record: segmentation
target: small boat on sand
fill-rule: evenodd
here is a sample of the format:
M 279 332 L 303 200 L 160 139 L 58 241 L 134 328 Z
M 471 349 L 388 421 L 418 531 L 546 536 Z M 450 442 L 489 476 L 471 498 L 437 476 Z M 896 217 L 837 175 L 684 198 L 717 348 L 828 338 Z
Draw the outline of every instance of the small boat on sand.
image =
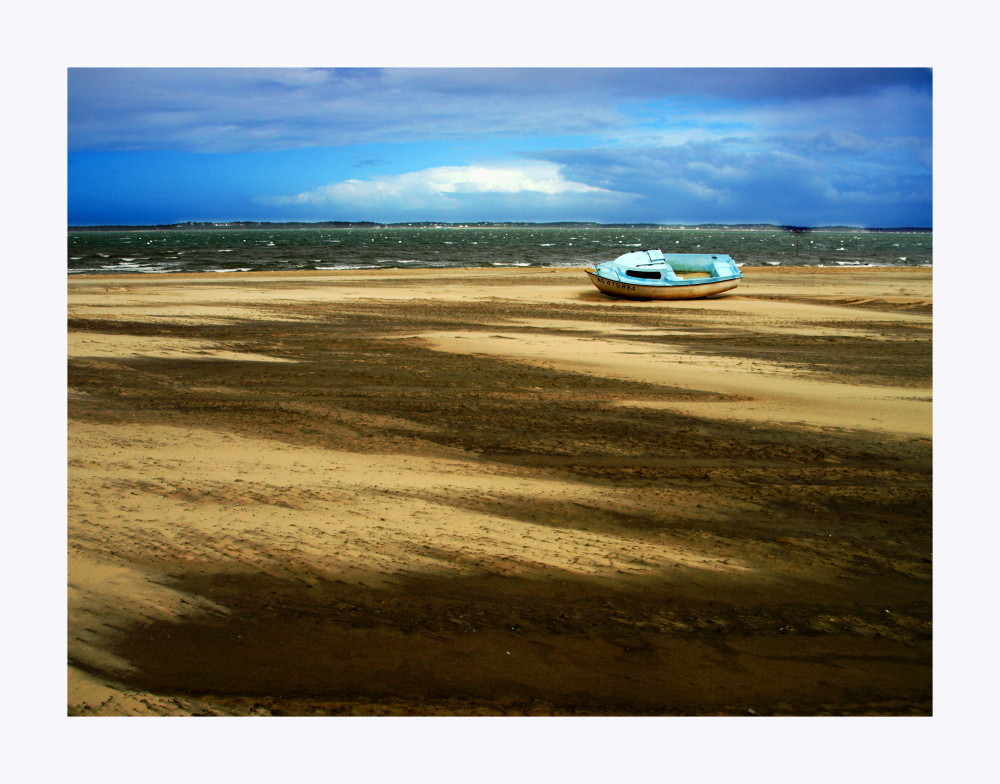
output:
M 743 275 L 730 256 L 723 254 L 664 254 L 659 250 L 647 250 L 627 253 L 611 261 L 603 262 L 585 270 L 591 281 L 602 293 L 619 298 L 669 300 L 702 298 L 736 288 Z

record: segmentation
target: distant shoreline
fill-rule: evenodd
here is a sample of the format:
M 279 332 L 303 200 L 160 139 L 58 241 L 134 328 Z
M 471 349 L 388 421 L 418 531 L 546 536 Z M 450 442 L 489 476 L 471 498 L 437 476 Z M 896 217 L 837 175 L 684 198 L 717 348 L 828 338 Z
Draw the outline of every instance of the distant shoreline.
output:
M 646 229 L 697 231 L 753 231 L 838 232 L 847 231 L 881 233 L 933 233 L 933 229 L 926 227 L 864 227 L 837 225 L 810 227 L 756 223 L 748 224 L 663 224 L 641 223 L 549 222 L 542 223 L 520 222 L 415 222 L 385 223 L 361 221 L 285 222 L 232 221 L 228 222 L 186 222 L 170 224 L 140 225 L 129 224 L 69 226 L 67 230 L 72 232 L 105 231 L 190 231 L 224 229 L 278 229 L 437 228 L 455 229 L 462 228 L 501 228 Z

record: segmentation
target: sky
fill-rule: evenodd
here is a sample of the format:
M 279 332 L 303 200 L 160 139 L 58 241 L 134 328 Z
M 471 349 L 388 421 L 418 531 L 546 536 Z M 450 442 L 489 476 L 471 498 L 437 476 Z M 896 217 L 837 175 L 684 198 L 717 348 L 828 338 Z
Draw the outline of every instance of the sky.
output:
M 68 221 L 70 225 L 177 223 L 187 221 L 572 221 L 665 223 L 771 223 L 789 225 L 932 226 L 932 68 L 525 68 L 121 68 L 68 68 Z

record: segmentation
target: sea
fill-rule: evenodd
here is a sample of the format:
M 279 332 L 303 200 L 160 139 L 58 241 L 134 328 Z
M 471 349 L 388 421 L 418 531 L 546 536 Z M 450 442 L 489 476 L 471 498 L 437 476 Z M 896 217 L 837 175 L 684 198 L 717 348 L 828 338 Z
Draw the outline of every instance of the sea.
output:
M 68 274 L 75 275 L 150 273 L 219 273 L 260 271 L 515 267 L 576 267 L 592 265 L 638 249 L 659 249 L 665 253 L 728 253 L 739 266 L 924 267 L 932 266 L 932 233 L 916 231 L 815 230 L 796 232 L 781 230 L 734 229 L 507 227 L 233 228 L 221 227 L 198 229 L 69 230 L 68 237 Z

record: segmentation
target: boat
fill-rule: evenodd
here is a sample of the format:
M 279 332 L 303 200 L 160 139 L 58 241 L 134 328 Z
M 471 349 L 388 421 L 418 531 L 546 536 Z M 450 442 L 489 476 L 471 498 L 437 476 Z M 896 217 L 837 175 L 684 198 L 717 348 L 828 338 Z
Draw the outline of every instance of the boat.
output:
M 673 300 L 702 298 L 730 290 L 736 287 L 742 278 L 742 273 L 729 255 L 721 254 L 663 254 L 659 249 L 626 253 L 611 261 L 600 263 L 584 270 L 596 288 L 609 296 L 631 299 Z

